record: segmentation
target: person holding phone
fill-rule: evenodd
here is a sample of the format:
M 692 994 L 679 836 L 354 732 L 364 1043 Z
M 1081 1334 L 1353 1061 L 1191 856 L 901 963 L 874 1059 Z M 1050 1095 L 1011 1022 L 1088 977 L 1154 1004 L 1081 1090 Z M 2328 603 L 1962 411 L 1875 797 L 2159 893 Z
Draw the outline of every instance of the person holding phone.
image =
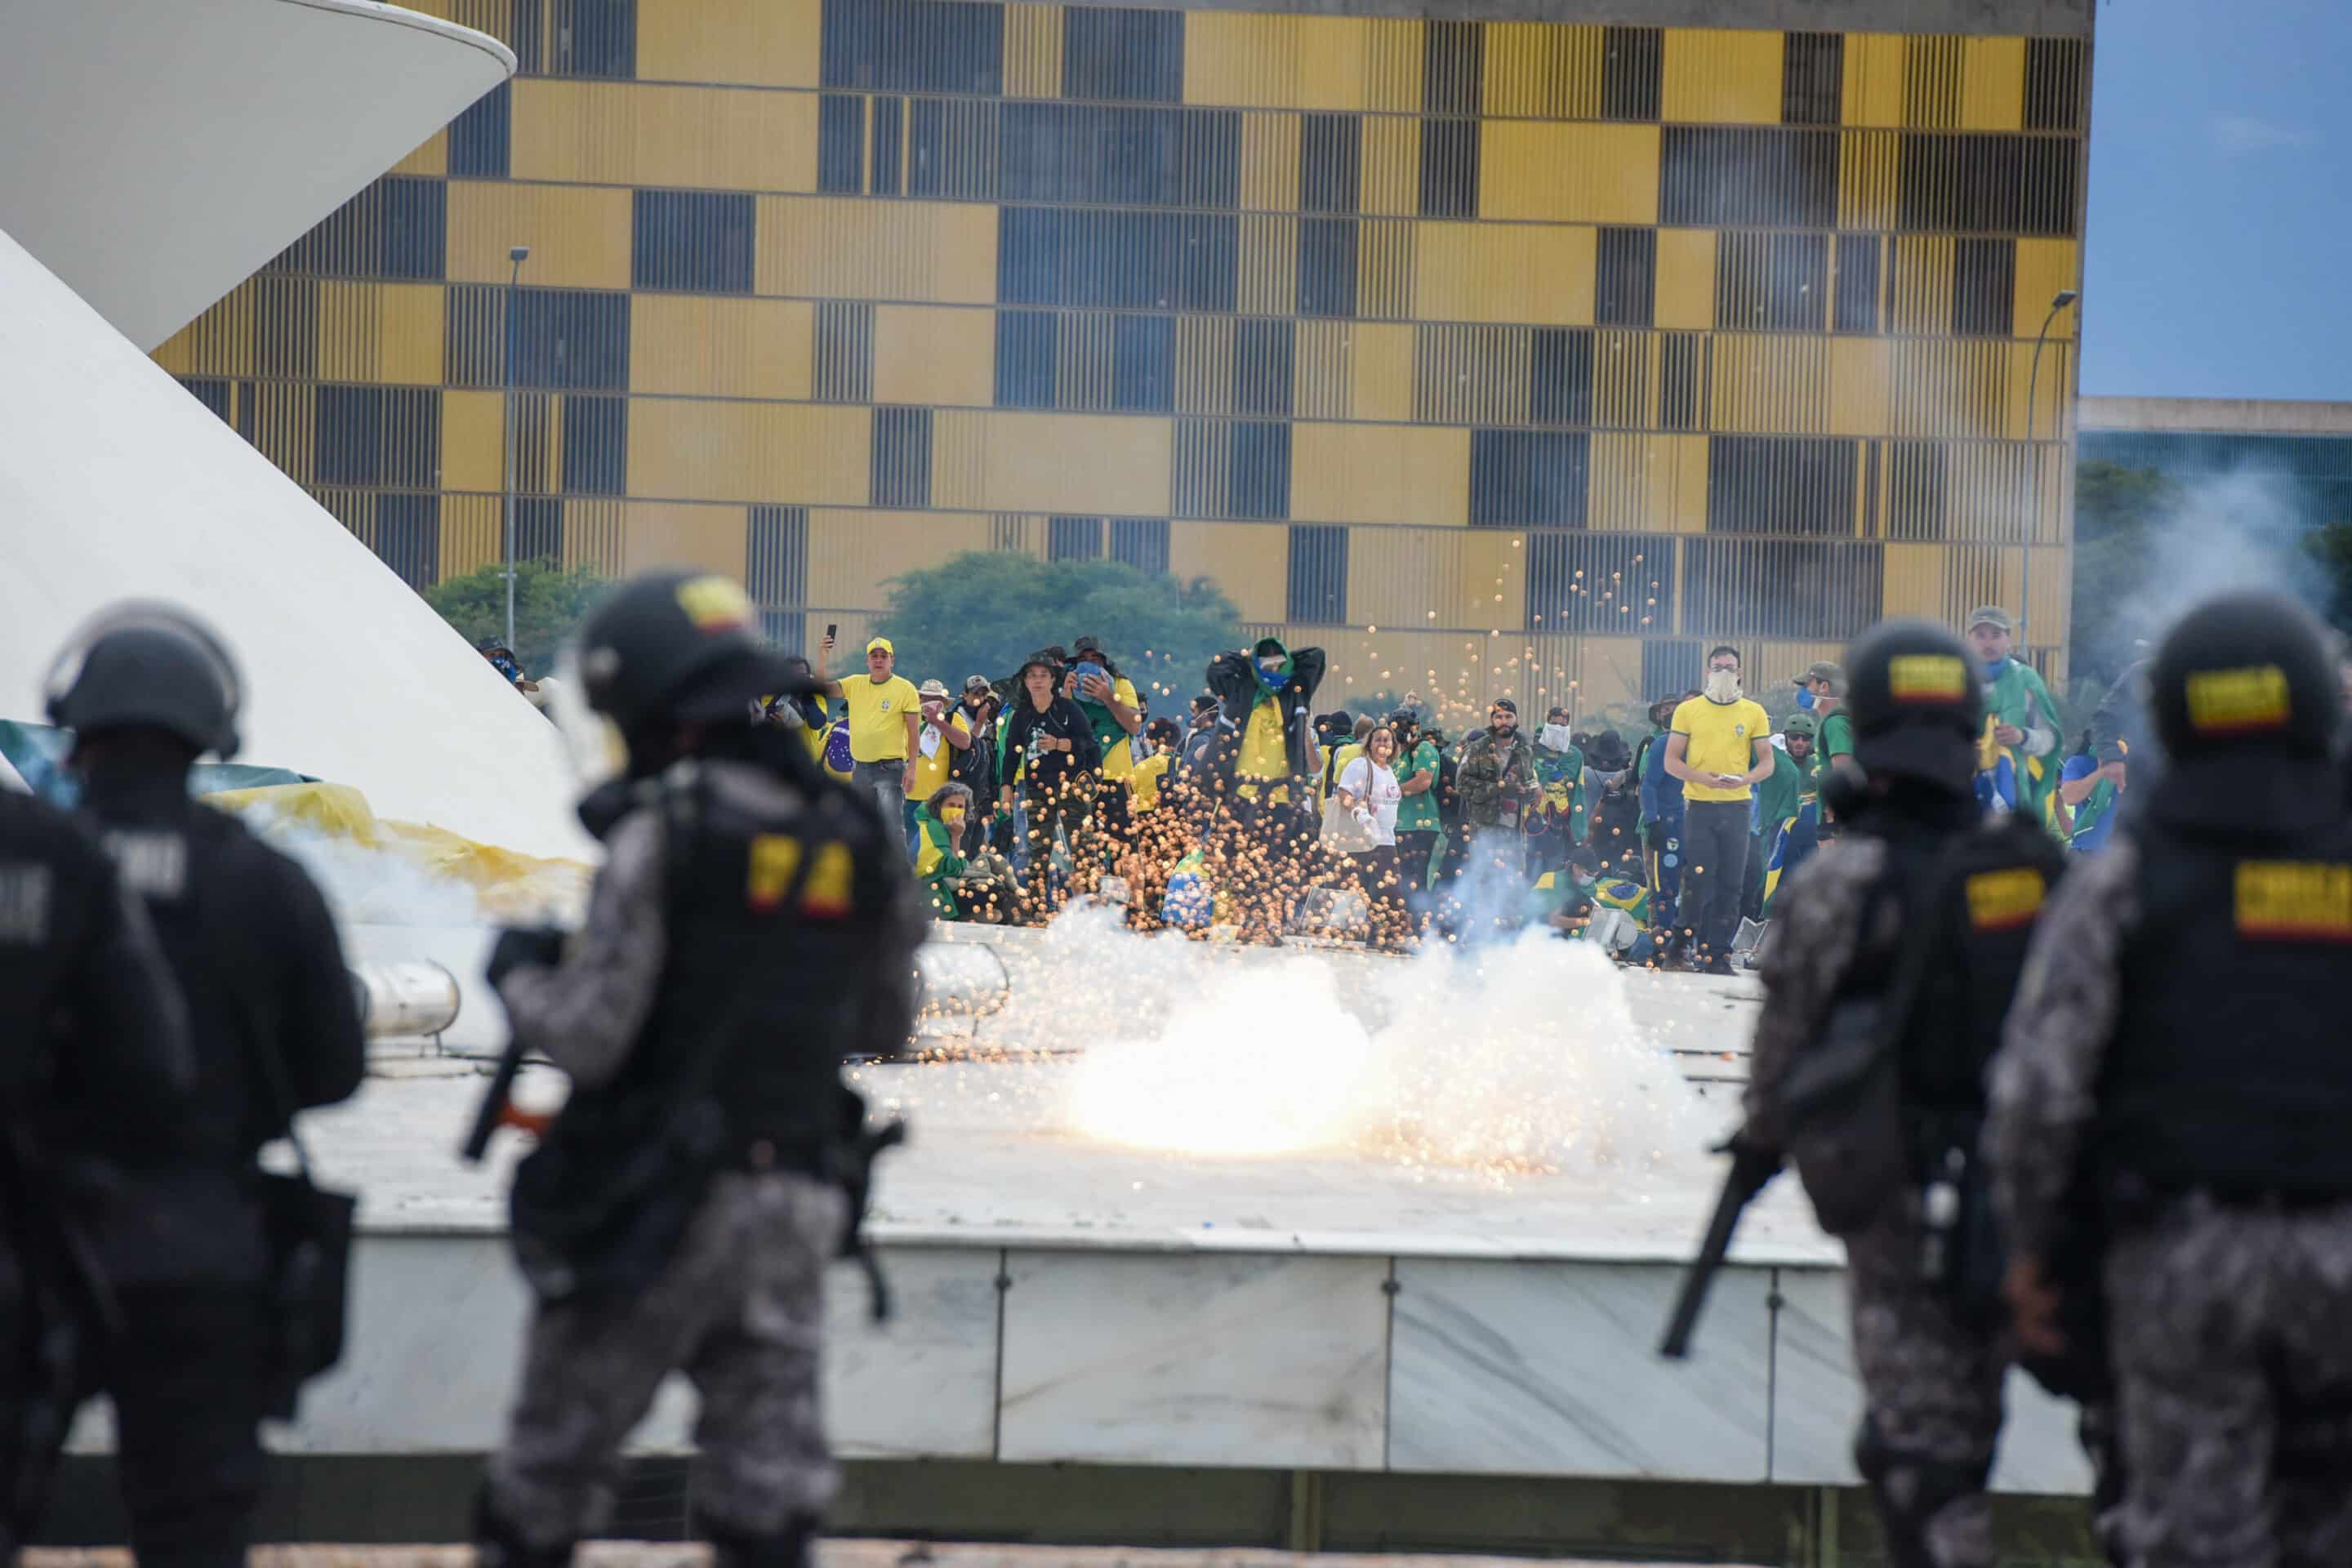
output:
M 887 638 L 876 637 L 866 645 L 866 676 L 844 679 L 831 679 L 826 669 L 835 644 L 835 627 L 829 626 L 821 645 L 816 674 L 829 696 L 844 699 L 848 710 L 853 787 L 870 792 L 887 821 L 897 825 L 901 843 L 913 852 L 912 796 L 918 785 L 914 760 L 918 756 L 920 700 L 914 685 L 895 673 L 895 647 Z
M 1094 816 L 1101 755 L 1090 723 L 1076 703 L 1056 690 L 1059 669 L 1049 651 L 1039 651 L 1025 661 L 1015 678 L 1019 693 L 1000 725 L 998 771 L 1002 805 L 1009 811 L 1013 800 L 1013 776 L 1018 771 L 1025 810 L 1027 866 L 1033 910 L 1050 912 L 1050 865 L 1057 828 L 1068 845 L 1075 875 L 1083 879 L 1099 870 L 1100 856 L 1095 838 Z

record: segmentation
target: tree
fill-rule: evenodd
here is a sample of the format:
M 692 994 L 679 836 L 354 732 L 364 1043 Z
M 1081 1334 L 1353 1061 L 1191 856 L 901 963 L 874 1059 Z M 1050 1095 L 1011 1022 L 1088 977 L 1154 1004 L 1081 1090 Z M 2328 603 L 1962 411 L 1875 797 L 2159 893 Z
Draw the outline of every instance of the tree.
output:
M 2180 484 L 2165 473 L 2094 462 L 2081 465 L 2076 474 L 2074 548 L 2071 617 L 2071 668 L 2079 674 L 2110 681 L 2139 655 L 2135 641 L 2152 635 L 2145 612 L 2147 596 L 2146 580 L 2162 538 L 2179 523 L 2187 499 Z
M 534 560 L 517 563 L 514 651 L 523 669 L 534 675 L 551 672 L 564 637 L 613 584 L 588 568 L 560 569 Z M 494 562 L 465 575 L 445 579 L 423 592 L 425 601 L 470 644 L 505 637 L 505 583 L 502 565 Z
M 2315 529 L 2302 540 L 2304 552 L 2320 567 L 2325 579 L 2322 588 L 2325 596 L 2322 607 L 2331 626 L 2352 636 L 2352 522 L 2332 521 Z
M 1183 581 L 1112 562 L 1045 561 L 1008 552 L 971 552 L 891 580 L 891 604 L 877 627 L 897 647 L 901 672 L 914 679 L 938 678 L 954 690 L 972 673 L 998 679 L 1012 674 L 1029 654 L 1046 645 L 1070 646 L 1080 635 L 1098 635 L 1112 660 L 1155 711 L 1174 715 L 1202 686 L 1206 664 L 1217 653 L 1239 646 L 1241 635 L 1236 609 L 1207 577 Z M 856 649 L 835 650 L 833 675 L 857 668 Z

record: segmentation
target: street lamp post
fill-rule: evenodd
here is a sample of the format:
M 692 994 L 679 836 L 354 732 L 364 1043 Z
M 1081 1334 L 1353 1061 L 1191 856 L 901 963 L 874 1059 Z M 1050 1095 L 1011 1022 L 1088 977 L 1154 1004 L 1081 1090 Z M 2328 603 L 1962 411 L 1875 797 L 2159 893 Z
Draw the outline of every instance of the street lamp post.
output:
M 515 643 L 516 556 L 517 549 L 515 506 L 517 437 L 514 401 L 514 354 L 517 331 L 517 305 L 520 268 L 530 253 L 527 246 L 511 247 L 509 256 L 512 268 L 504 302 L 505 329 L 502 353 L 502 387 L 505 438 L 503 517 L 503 548 L 505 602 L 505 641 L 510 652 Z
M 2019 622 L 2025 641 L 2022 646 L 2028 666 L 2032 666 L 2030 604 L 2034 537 L 2038 531 L 2041 490 L 2038 456 L 2034 463 L 2032 500 L 2030 507 L 2023 557 Z M 2032 455 L 2039 362 L 2050 326 L 2059 312 L 2078 300 L 2078 292 L 2071 289 L 2057 291 L 2037 335 L 2030 367 L 2026 435 L 2029 455 Z M 2063 434 L 2055 427 L 2053 434 Z

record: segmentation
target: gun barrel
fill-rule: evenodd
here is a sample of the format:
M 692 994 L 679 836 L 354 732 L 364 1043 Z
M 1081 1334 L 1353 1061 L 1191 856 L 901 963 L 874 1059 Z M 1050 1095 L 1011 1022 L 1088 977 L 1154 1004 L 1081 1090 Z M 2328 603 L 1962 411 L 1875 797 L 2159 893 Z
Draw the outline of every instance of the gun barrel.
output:
M 518 1044 L 509 1042 L 478 1107 L 467 1136 L 460 1147 L 460 1156 L 467 1163 L 478 1163 L 485 1156 L 492 1136 L 499 1125 L 508 1121 L 512 1088 L 522 1063 L 522 1051 Z
M 1761 1183 L 1752 1183 L 1736 1161 L 1719 1194 L 1699 1251 L 1686 1271 L 1658 1353 L 1669 1361 L 1685 1359 L 1696 1325 L 1706 1303 L 1715 1276 L 1724 1263 L 1739 1218 L 1747 1204 L 1761 1190 Z

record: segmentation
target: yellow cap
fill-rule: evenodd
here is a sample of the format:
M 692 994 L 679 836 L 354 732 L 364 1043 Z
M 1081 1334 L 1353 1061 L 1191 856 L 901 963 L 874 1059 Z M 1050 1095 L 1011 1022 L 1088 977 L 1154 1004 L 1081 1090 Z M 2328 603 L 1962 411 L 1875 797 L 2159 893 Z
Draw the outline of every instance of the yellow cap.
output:
M 869 655 L 877 650 L 895 656 L 895 647 L 889 640 L 884 637 L 876 637 L 866 645 L 866 652 Z

